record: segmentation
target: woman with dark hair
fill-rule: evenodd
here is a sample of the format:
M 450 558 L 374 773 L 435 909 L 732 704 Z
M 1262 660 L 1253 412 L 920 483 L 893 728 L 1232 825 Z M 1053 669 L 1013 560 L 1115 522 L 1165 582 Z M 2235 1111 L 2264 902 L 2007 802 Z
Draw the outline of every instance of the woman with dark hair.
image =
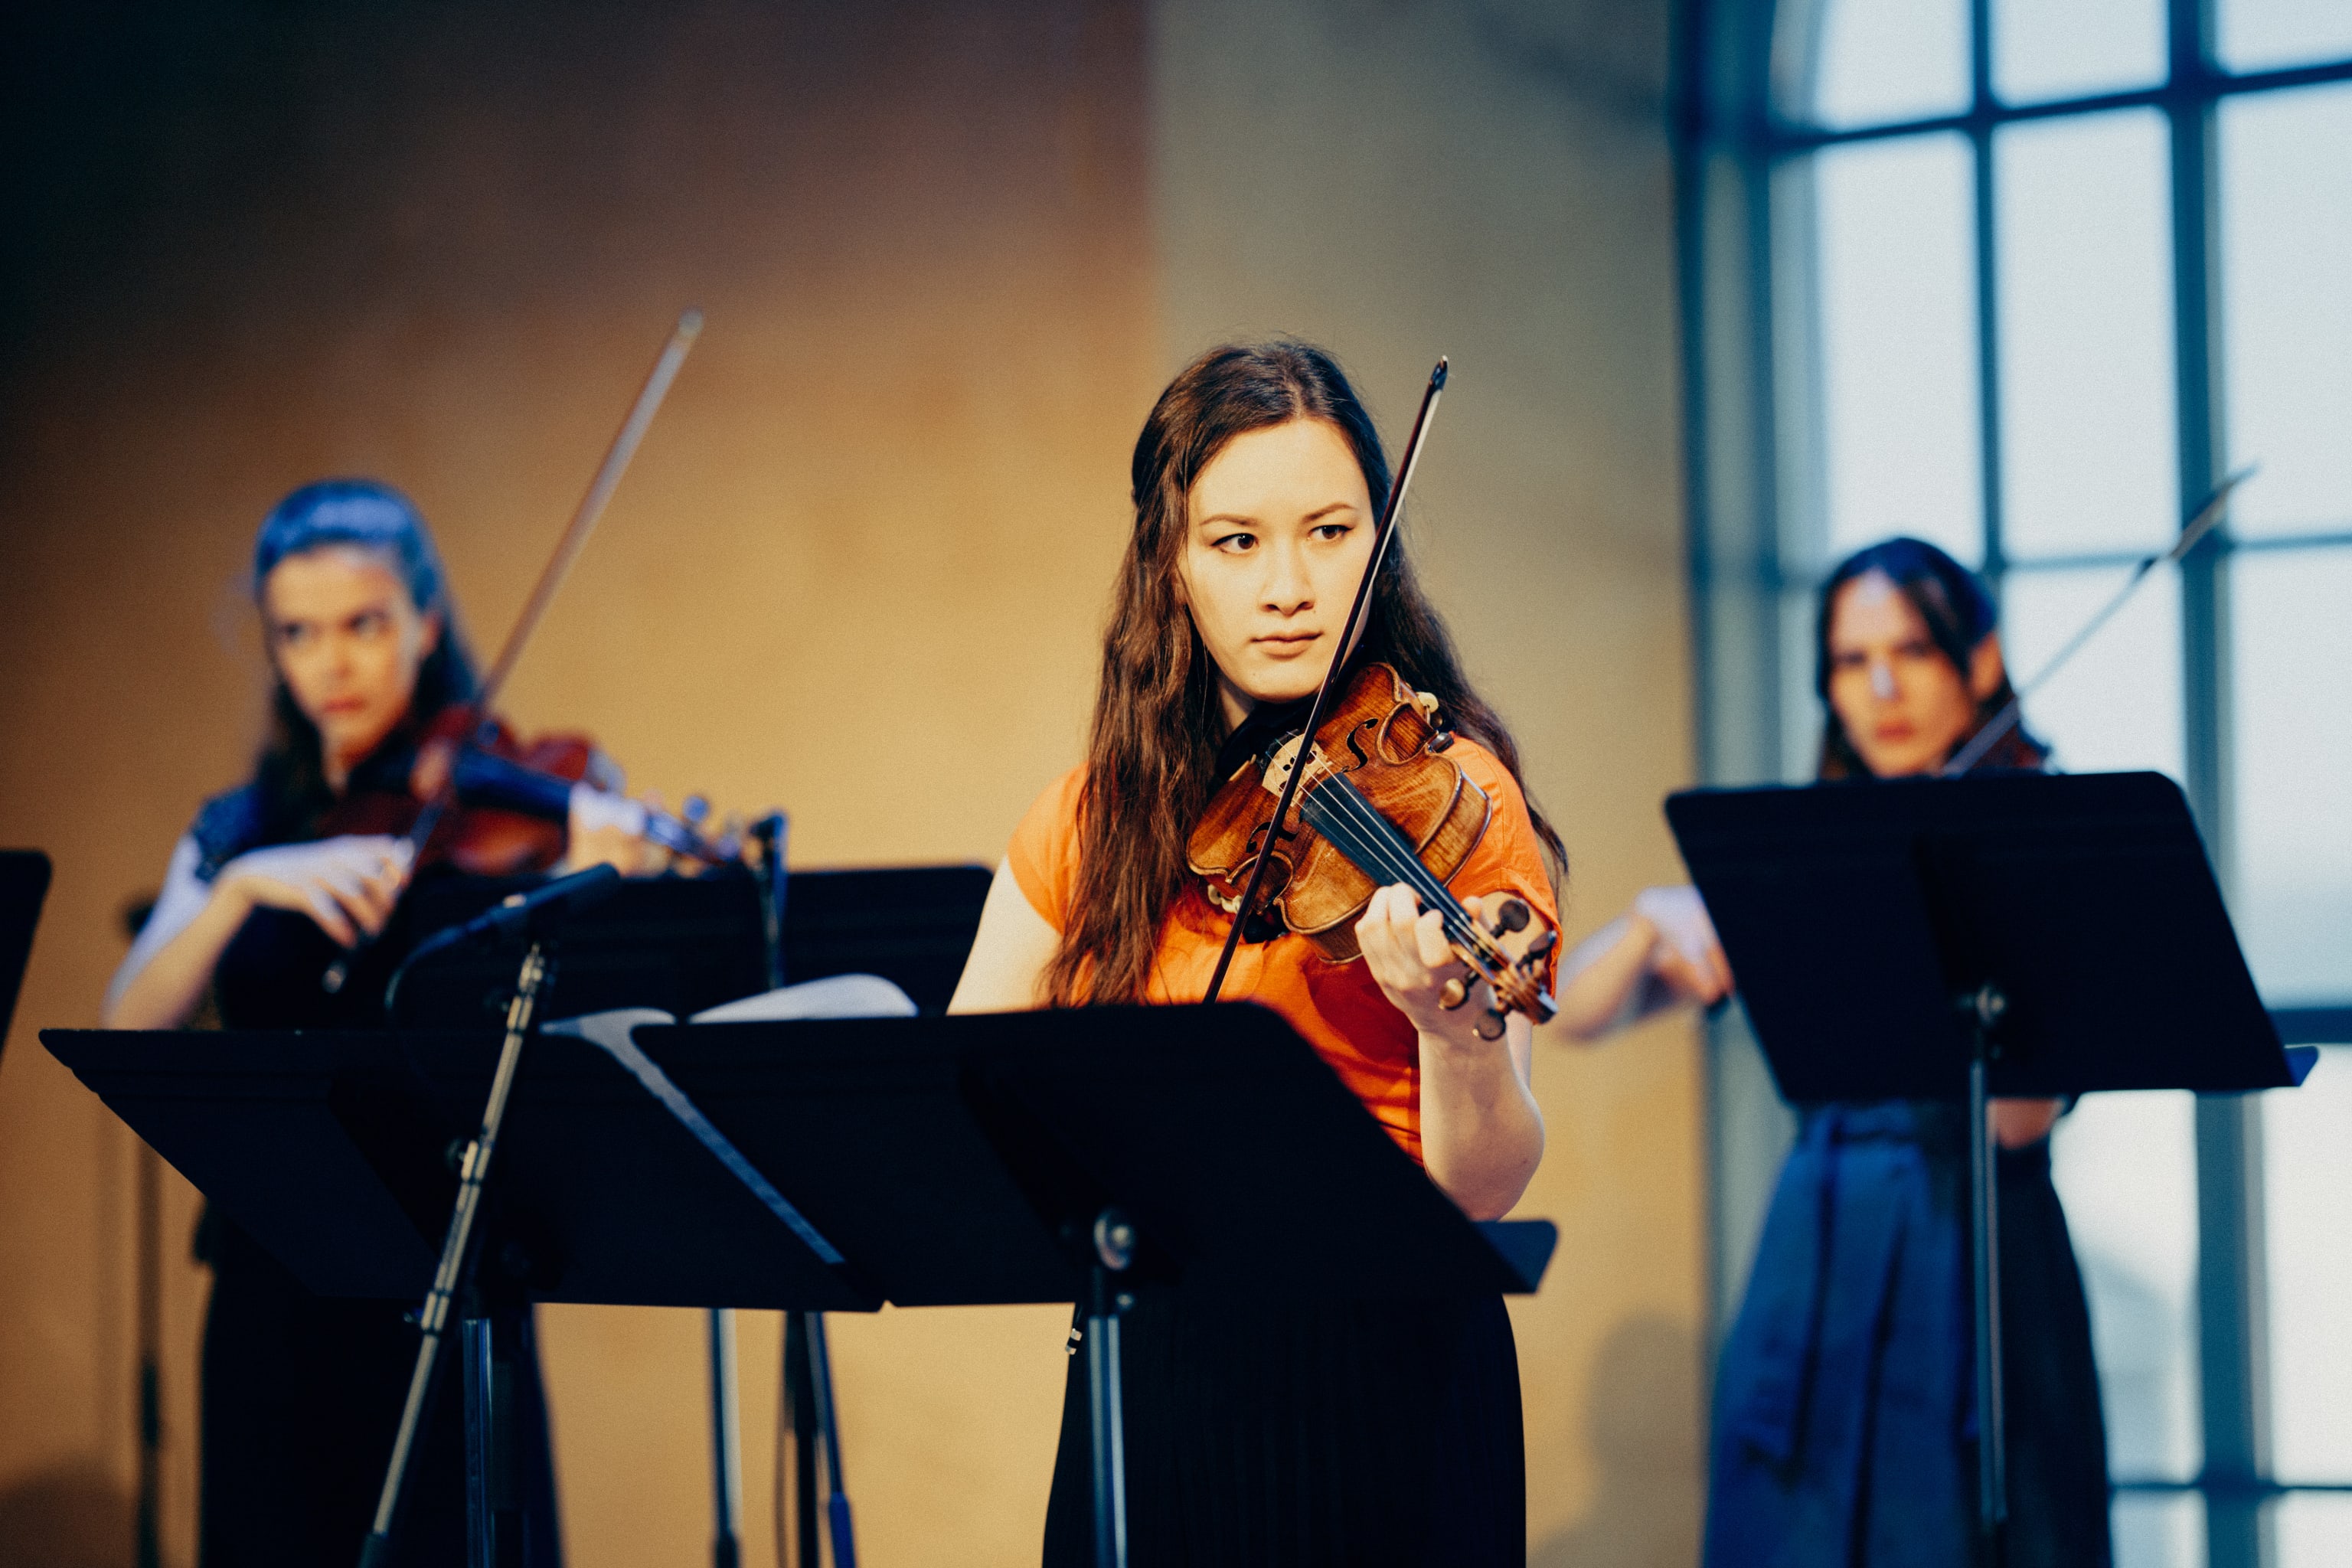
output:
M 1960 1568 L 1977 1559 L 1973 1346 L 1968 1245 L 1968 1135 L 1959 1108 L 1932 1101 L 1801 1106 L 1797 1142 L 1781 1170 L 1740 1311 L 1723 1351 L 1717 1390 L 1705 1562 L 1712 1568 L 1790 1564 Z M 1995 1101 L 2009 1568 L 2104 1564 L 2110 1560 L 2105 1445 L 2084 1294 L 2051 1172 L 2047 1141 L 2060 1101 Z M 1817 687 L 1827 709 L 1819 774 L 1825 780 L 1891 778 L 1937 773 L 2011 698 L 1990 596 L 1973 575 L 1932 544 L 1897 538 L 1853 555 L 1823 584 L 1817 625 Z M 1979 768 L 2040 768 L 2047 750 L 2020 727 L 1995 745 Z
M 223 1027 L 312 1027 L 359 1023 L 362 998 L 323 991 L 311 927 L 346 950 L 383 930 L 409 869 L 405 843 L 384 836 L 320 837 L 329 812 L 352 791 L 407 789 L 421 738 L 446 708 L 473 698 L 478 681 L 425 520 L 402 494 L 371 480 L 328 480 L 296 489 L 269 512 L 256 539 L 251 584 L 274 676 L 268 732 L 249 783 L 206 801 L 176 847 L 155 908 L 110 988 L 104 1020 L 112 1028 L 175 1028 L 211 1002 Z M 208 1214 L 202 1247 L 215 1272 L 204 1348 L 200 1560 L 205 1568 L 352 1561 L 369 1529 L 418 1345 L 404 1303 L 317 1299 L 235 1224 Z M 396 1561 L 436 1566 L 465 1558 L 460 1401 L 443 1397 L 412 1481 Z M 635 864 L 630 804 L 589 788 L 575 793 L 567 862 Z M 561 1562 L 535 1356 L 523 1357 L 530 1384 L 517 1405 L 536 1432 L 530 1563 Z
M 2016 700 L 1998 644 L 1996 606 L 1978 578 L 1937 547 L 1916 539 L 1899 537 L 1857 551 L 1834 570 L 1822 586 L 1816 618 L 1816 689 L 1826 708 L 1818 775 L 1822 780 L 1900 776 L 1938 771 L 1980 727 Z M 2049 750 L 2018 725 L 1995 742 L 1977 768 L 2037 770 L 2045 763 Z
M 1247 758 L 1296 725 L 1332 661 L 1384 661 L 1443 704 L 1461 739 L 1448 753 L 1494 802 L 1491 824 L 1453 884 L 1463 895 L 1516 894 L 1555 924 L 1559 839 L 1522 793 L 1517 751 L 1502 721 L 1472 689 L 1401 545 L 1392 546 L 1358 646 L 1337 647 L 1391 479 L 1374 426 L 1336 363 L 1318 348 L 1284 342 L 1220 347 L 1192 363 L 1166 388 L 1144 425 L 1131 464 L 1134 529 L 1118 574 L 1086 762 L 1045 789 L 1013 835 L 951 1011 L 1200 1000 L 1230 925 L 1187 869 L 1186 839 L 1214 792 Z M 1363 1302 L 1252 1301 L 1245 1309 L 1190 1299 L 1180 1286 L 1141 1289 L 1123 1331 L 1129 1534 L 1136 1564 L 1522 1563 L 1526 1489 L 1516 1353 L 1500 1299 Z M 1529 1089 L 1531 1029 L 1514 1013 L 1500 1040 L 1475 1037 L 1476 1006 L 1444 1009 L 1440 988 L 1462 970 L 1405 888 L 1378 891 L 1356 929 L 1363 961 L 1334 964 L 1293 932 L 1247 929 L 1223 994 L 1272 1006 L 1307 1038 L 1399 1146 L 1473 1217 L 1500 1216 L 1517 1202 L 1540 1157 L 1544 1131 Z M 1086 1391 L 1074 1361 L 1045 1540 L 1049 1564 L 1091 1560 Z

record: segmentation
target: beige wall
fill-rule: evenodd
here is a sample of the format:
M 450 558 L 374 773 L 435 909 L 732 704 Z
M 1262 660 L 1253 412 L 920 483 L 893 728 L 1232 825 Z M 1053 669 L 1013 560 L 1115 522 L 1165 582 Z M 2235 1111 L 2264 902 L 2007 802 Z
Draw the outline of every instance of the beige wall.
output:
M 411 489 L 436 525 L 477 641 L 495 642 L 678 306 L 702 304 L 710 324 L 634 471 L 510 690 L 521 723 L 590 729 L 646 784 L 794 813 L 796 864 L 992 858 L 1030 795 L 1076 756 L 1133 432 L 1164 374 L 1222 332 L 1286 327 L 1328 341 L 1394 423 L 1440 349 L 1458 366 L 1416 521 L 1424 567 L 1577 857 L 1571 927 L 1580 933 L 1672 864 L 1655 800 L 1687 773 L 1666 161 L 1658 110 L 1665 6 L 1389 7 L 1345 27 L 1313 8 L 1109 4 L 770 7 L 741 0 L 652 18 L 569 6 L 421 7 L 256 36 L 211 29 L 129 129 L 85 121 L 124 210 L 68 209 L 0 393 L 0 841 L 47 847 L 59 877 L 0 1075 L 0 1562 L 126 1562 L 133 1464 L 131 1139 L 37 1047 L 36 1026 L 92 1022 L 125 899 L 152 883 L 197 798 L 241 776 L 260 683 L 236 566 L 257 516 L 289 485 L 327 471 L 375 472 Z M 1696 1521 L 1697 1096 L 1691 1040 L 1670 1027 L 1595 1055 L 1549 1048 L 1538 1067 L 1551 1151 L 1525 1210 L 1560 1220 L 1564 1244 L 1547 1291 L 1519 1310 L 1538 1560 L 1685 1561 Z M 1058 1405 L 1060 1314 L 1045 1310 L 881 1315 L 835 1327 L 847 1455 L 871 1562 L 1034 1562 Z M 697 1320 L 690 1313 L 551 1311 L 547 1344 L 573 1561 L 585 1565 L 703 1562 L 709 1518 Z M 205 1277 L 184 1260 L 192 1195 L 172 1179 L 165 1226 L 169 1560 L 191 1560 L 194 1349 Z M 746 1316 L 746 1429 L 754 1550 L 766 1543 L 776 1321 Z

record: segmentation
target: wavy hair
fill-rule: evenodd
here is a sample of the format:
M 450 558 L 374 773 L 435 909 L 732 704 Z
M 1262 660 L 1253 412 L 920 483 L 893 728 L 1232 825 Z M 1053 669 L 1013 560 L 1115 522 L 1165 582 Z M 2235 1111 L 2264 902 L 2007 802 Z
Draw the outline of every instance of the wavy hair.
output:
M 1373 423 L 1336 361 L 1320 348 L 1290 340 L 1220 346 L 1192 362 L 1163 391 L 1142 427 L 1130 462 L 1134 527 L 1116 581 L 1078 807 L 1078 857 L 1068 921 L 1045 977 L 1045 1000 L 1053 1006 L 1141 1000 L 1164 923 L 1187 882 L 1186 838 L 1220 782 L 1215 764 L 1224 733 L 1215 669 L 1179 595 L 1178 572 L 1193 487 L 1209 463 L 1237 436 L 1303 418 L 1328 421 L 1347 441 L 1377 506 L 1389 495 L 1391 471 Z M 1443 703 L 1456 731 L 1482 743 L 1517 781 L 1519 752 L 1503 721 L 1470 687 L 1444 624 L 1421 591 L 1402 536 L 1391 543 L 1352 663 L 1385 662 Z M 1565 874 L 1565 854 L 1556 833 L 1530 798 L 1528 808 L 1555 879 Z

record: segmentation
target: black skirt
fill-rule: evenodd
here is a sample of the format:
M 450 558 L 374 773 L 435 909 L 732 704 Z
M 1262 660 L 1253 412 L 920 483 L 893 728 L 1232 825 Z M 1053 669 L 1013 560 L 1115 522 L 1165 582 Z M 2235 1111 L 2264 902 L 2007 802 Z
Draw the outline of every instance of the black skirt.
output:
M 410 1302 L 325 1299 L 311 1294 L 244 1232 L 215 1215 L 206 1226 L 215 1279 L 204 1340 L 199 1561 L 205 1568 L 301 1568 L 355 1563 L 372 1525 L 417 1353 L 419 1331 L 404 1320 Z M 441 1380 L 408 1479 L 392 1559 L 399 1568 L 445 1568 L 467 1560 L 463 1384 L 453 1337 L 445 1342 Z M 551 1466 L 534 1347 L 520 1357 L 525 1384 L 515 1400 L 525 1491 L 527 1568 L 558 1568 L 561 1559 Z
M 1143 1289 L 1121 1329 L 1129 1560 L 1135 1568 L 1444 1565 L 1453 1568 L 1525 1563 L 1525 1458 L 1517 1365 L 1508 1316 L 1499 1297 L 1311 1305 L 1190 1301 L 1181 1290 Z M 1091 1469 L 1085 1356 L 1079 1346 L 1071 1361 L 1043 1557 L 1048 1568 L 1092 1564 Z

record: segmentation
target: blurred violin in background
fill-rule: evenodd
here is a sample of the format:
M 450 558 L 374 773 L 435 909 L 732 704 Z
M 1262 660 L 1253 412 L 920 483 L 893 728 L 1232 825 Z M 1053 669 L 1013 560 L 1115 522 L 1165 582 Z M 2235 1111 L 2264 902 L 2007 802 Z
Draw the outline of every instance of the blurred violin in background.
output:
M 709 805 L 696 795 L 675 816 L 651 801 L 628 799 L 619 766 L 584 734 L 552 731 L 526 742 L 499 719 L 482 719 L 471 704 L 447 708 L 428 725 L 397 772 L 407 788 L 353 789 L 338 801 L 320 824 L 320 836 L 381 835 L 413 839 L 416 869 L 439 864 L 473 876 L 503 877 L 552 869 L 565 858 L 574 816 L 609 826 L 692 868 L 740 861 L 743 851 L 740 826 L 731 822 L 714 837 L 704 832 Z M 418 833 L 428 811 L 435 819 Z

